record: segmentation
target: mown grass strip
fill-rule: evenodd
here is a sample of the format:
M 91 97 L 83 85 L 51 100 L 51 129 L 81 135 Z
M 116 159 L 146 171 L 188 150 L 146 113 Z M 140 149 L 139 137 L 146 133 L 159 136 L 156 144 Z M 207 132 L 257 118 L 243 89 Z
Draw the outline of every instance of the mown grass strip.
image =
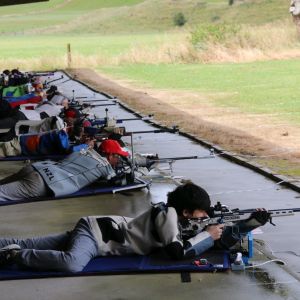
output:
M 300 76 L 299 70 L 300 66 L 300 60 L 285 60 L 283 61 L 272 61 L 236 64 L 213 64 L 199 65 L 195 64 L 191 65 L 172 65 L 162 64 L 158 65 L 140 64 L 123 65 L 114 67 L 102 67 L 101 71 L 112 75 L 122 79 L 126 79 L 136 81 L 139 85 L 146 86 L 156 89 L 166 89 L 195 91 L 204 94 L 206 98 L 219 105 L 237 107 L 243 111 L 252 113 L 273 114 L 277 117 L 300 125 L 300 92 L 299 88 Z

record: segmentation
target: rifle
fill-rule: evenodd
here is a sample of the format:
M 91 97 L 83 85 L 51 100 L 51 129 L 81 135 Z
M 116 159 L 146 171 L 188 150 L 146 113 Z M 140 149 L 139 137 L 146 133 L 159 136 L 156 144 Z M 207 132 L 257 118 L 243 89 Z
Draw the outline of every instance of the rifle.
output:
M 106 116 L 105 117 L 101 119 L 97 119 L 91 120 L 90 121 L 94 127 L 94 125 L 96 125 L 109 126 L 110 120 L 111 120 L 113 124 L 115 121 L 116 125 L 117 123 L 121 123 L 124 121 L 128 121 L 143 120 L 145 121 L 150 120 L 152 119 L 154 115 L 152 114 L 147 115 L 149 116 L 141 117 L 130 118 L 118 119 L 112 119 L 108 116 L 108 113 L 109 109 L 107 108 L 106 107 L 105 112 Z M 178 131 L 177 128 L 176 130 Z
M 138 118 L 131 118 L 117 119 L 113 119 L 114 122 L 119 123 L 123 123 L 125 121 L 130 121 L 143 120 L 141 121 L 147 120 L 151 120 L 153 116 L 154 115 L 149 115 L 149 116 Z M 90 122 L 91 122 L 93 126 L 98 125 L 102 125 L 106 126 L 108 124 L 109 120 L 110 119 L 104 118 L 102 119 L 91 119 Z
M 60 82 L 56 84 L 59 85 L 67 82 L 73 80 L 73 78 L 69 78 L 61 82 Z M 63 79 L 64 78 L 62 74 L 62 77 L 56 80 Z M 52 80 L 52 82 L 53 82 L 53 81 Z M 48 81 L 48 83 L 49 83 L 49 82 Z
M 30 74 L 28 75 L 34 77 L 41 76 L 54 76 L 54 73 L 52 72 L 28 72 L 27 74 Z M 26 71 L 25 73 L 26 75 Z
M 46 81 L 45 84 L 47 85 L 56 81 L 63 79 L 64 77 L 62 74 L 61 77 L 58 78 L 50 81 Z
M 249 209 L 241 210 L 237 208 L 229 211 L 228 207 L 223 205 L 219 202 L 216 204 L 211 210 L 213 217 L 211 218 L 198 218 L 184 219 L 179 222 L 179 226 L 181 234 L 183 239 L 187 239 L 194 236 L 203 231 L 206 227 L 210 225 L 225 224 L 229 224 L 236 223 L 240 221 L 249 219 L 252 213 L 256 211 L 256 209 Z M 272 217 L 280 217 L 294 215 L 295 212 L 300 212 L 300 208 L 292 208 L 290 209 L 278 209 L 268 210 L 269 216 L 269 223 L 276 226 L 272 221 Z
M 108 99 L 110 98 L 104 99 L 93 99 L 87 100 L 83 101 L 85 100 L 80 100 L 80 98 L 75 97 L 75 101 L 79 103 L 80 104 L 90 104 L 96 102 L 105 102 L 110 101 L 117 102 L 117 100 L 113 98 L 114 99 Z
M 212 149 L 210 149 L 210 153 L 209 155 L 197 156 L 196 155 L 192 156 L 174 157 L 165 158 L 161 158 L 157 157 L 151 158 L 149 159 L 153 162 L 162 163 L 169 163 L 169 164 L 174 162 L 175 161 L 179 160 L 196 159 L 202 159 L 211 158 L 215 158 L 214 150 Z
M 126 132 L 125 127 L 119 127 L 115 126 L 114 128 L 118 129 L 121 128 L 123 133 L 122 132 L 122 136 L 132 136 L 135 134 L 139 134 L 158 133 L 167 133 L 165 132 L 172 133 L 176 133 L 178 132 L 178 128 L 166 129 L 151 130 L 141 131 Z M 103 136 L 103 134 L 107 134 L 103 128 L 91 127 L 85 127 L 84 130 L 85 133 L 89 135 L 94 137 L 96 139 L 102 138 Z M 178 158 L 168 158 L 166 162 L 168 162 L 172 160 L 178 160 Z M 193 158 L 197 158 L 194 156 L 192 157 L 186 157 L 185 159 Z
M 86 104 L 80 104 L 73 101 L 72 101 L 69 103 L 70 107 L 71 107 L 81 110 L 83 109 L 96 107 L 105 106 L 112 106 L 118 104 L 114 102 L 115 103 L 99 104 L 95 104 L 95 105 L 84 103 Z

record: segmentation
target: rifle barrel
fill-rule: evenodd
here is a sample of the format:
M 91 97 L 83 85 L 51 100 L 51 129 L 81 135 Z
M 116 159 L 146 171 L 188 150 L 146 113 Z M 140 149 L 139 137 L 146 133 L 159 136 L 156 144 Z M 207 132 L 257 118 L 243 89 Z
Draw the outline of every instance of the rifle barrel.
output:
M 175 133 L 179 132 L 175 129 L 174 130 L 170 129 L 160 129 L 158 130 L 152 130 L 138 131 L 128 132 L 124 135 L 126 136 L 130 136 L 132 134 L 139 134 L 156 133 Z
M 151 119 L 150 115 L 149 117 L 135 118 L 131 118 L 117 119 L 113 120 L 117 123 L 122 123 L 126 121 L 132 121 L 145 120 L 149 120 Z M 104 119 L 93 119 L 95 120 L 90 120 L 93 125 L 105 125 L 107 121 Z M 147 133 L 149 132 L 153 133 L 153 131 L 146 131 Z
M 103 99 L 94 99 L 90 98 L 90 100 L 82 100 L 81 102 L 85 104 L 88 103 L 93 102 L 97 102 L 112 101 L 116 101 L 116 98 L 109 99 L 111 98 Z M 88 98 L 90 97 L 75 97 L 75 99 L 79 99 Z
M 64 81 L 58 83 L 58 84 L 62 84 L 72 80 L 72 78 L 68 78 L 70 79 L 67 79 Z M 63 77 L 59 79 L 61 79 L 65 78 L 62 76 Z M 59 80 L 58 78 L 57 80 Z M 51 82 L 53 82 L 52 80 Z
M 61 77 L 50 81 L 46 81 L 47 84 L 60 80 L 64 78 L 63 75 Z
M 163 158 L 153 159 L 152 161 L 162 162 L 166 162 L 166 163 L 178 160 L 182 160 L 195 159 L 203 159 L 210 158 L 214 158 L 216 157 L 212 154 L 208 155 L 200 156 L 194 156 L 178 157 Z
M 98 104 L 100 105 L 89 105 L 85 104 L 83 105 L 75 103 L 70 102 L 70 106 L 74 108 L 80 109 L 84 109 L 89 107 L 93 108 L 94 107 L 109 106 L 116 105 L 116 103 Z
M 286 208 L 282 209 L 271 209 L 266 211 L 270 212 L 272 217 L 290 215 L 294 214 L 296 212 L 300 212 L 300 208 Z M 247 209 L 243 210 L 239 210 L 240 215 L 241 214 L 246 213 L 250 213 L 256 211 L 256 209 Z
M 83 107 L 85 106 L 90 107 L 94 107 L 107 106 L 111 106 L 116 105 L 116 103 L 112 103 L 102 104 L 91 104 L 85 103 L 84 102 Z
M 47 73 L 39 72 L 41 73 L 38 72 L 34 72 L 36 73 L 31 73 L 31 75 L 35 77 L 36 76 L 54 76 L 54 73 L 52 72 Z

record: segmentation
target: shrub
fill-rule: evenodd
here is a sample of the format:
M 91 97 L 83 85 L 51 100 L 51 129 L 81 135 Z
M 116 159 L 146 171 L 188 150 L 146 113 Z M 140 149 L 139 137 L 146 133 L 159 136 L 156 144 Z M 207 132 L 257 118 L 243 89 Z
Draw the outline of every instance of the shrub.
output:
M 180 12 L 175 15 L 174 16 L 173 21 L 174 19 L 174 24 L 177 26 L 182 27 L 180 26 L 184 26 L 187 21 L 187 20 L 182 12 Z
M 230 24 L 226 24 L 222 23 L 224 24 L 207 24 L 201 25 L 194 30 L 191 34 L 191 41 L 194 46 L 204 46 L 202 45 L 209 42 L 212 43 L 221 43 L 225 41 L 229 38 L 232 37 L 238 33 L 240 29 L 240 25 Z

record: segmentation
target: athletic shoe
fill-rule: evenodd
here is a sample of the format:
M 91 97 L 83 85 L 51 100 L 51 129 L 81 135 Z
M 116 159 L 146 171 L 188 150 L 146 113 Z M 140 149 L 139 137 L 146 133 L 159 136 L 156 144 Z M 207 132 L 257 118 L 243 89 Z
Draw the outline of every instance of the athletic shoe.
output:
M 22 248 L 19 245 L 15 244 L 11 244 L 1 248 L 0 249 L 0 265 L 6 265 L 12 263 L 13 256 L 11 255 L 16 252 L 14 251 L 18 251 Z

